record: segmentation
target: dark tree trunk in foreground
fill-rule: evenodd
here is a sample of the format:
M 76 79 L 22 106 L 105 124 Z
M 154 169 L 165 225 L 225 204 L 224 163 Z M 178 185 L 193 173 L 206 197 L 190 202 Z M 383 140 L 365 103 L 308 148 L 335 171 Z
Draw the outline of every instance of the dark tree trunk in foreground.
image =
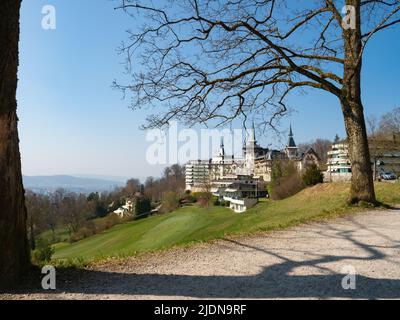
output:
M 344 72 L 341 104 L 344 117 L 346 132 L 348 137 L 349 149 L 349 154 L 352 165 L 352 176 L 350 193 L 349 198 L 349 203 L 356 203 L 363 201 L 375 203 L 375 195 L 367 134 L 362 102 L 361 97 L 361 79 L 362 57 L 362 41 L 360 7 L 360 0 L 348 0 L 346 4 L 356 7 L 356 29 L 349 29 L 344 31 L 344 49 L 345 55 Z
M 24 201 L 24 192 L 22 181 L 21 166 L 17 125 L 18 119 L 16 113 L 17 105 L 16 100 L 18 57 L 19 27 L 19 20 L 20 0 L 1 0 L 0 5 L 0 103 L 0 286 L 14 283 L 27 269 L 29 265 L 29 254 L 26 230 L 26 209 Z

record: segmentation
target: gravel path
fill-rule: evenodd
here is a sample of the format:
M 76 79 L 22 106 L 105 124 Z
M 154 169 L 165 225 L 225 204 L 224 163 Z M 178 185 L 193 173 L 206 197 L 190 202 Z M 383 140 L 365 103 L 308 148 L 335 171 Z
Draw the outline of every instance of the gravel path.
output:
M 241 238 L 221 240 L 209 244 L 199 245 L 189 248 L 174 249 L 163 253 L 148 254 L 138 258 L 131 258 L 118 262 L 112 261 L 75 274 L 62 274 L 57 277 L 58 289 L 51 294 L 38 289 L 28 293 L 0 295 L 0 299 L 153 299 L 232 298 L 303 298 L 307 299 L 324 298 L 400 298 L 400 210 L 389 210 L 372 212 L 350 216 L 323 223 L 313 223 L 284 231 Z M 350 266 L 356 270 L 356 290 L 344 290 L 341 285 L 345 269 Z

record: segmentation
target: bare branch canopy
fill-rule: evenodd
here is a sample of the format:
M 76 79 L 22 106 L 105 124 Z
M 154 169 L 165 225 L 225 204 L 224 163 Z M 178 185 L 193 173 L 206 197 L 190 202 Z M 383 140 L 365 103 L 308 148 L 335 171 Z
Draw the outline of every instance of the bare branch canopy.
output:
M 131 95 L 133 109 L 152 106 L 158 111 L 148 118 L 145 127 L 160 127 L 177 117 L 188 124 L 203 123 L 214 120 L 221 125 L 239 117 L 245 117 L 249 114 L 257 115 L 271 125 L 287 112 L 286 99 L 293 90 L 311 88 L 326 91 L 340 98 L 342 93 L 345 57 L 343 38 L 346 32 L 343 26 L 342 8 L 330 0 L 289 2 L 280 0 L 235 0 L 215 1 L 205 0 L 163 1 L 155 7 L 148 1 L 121 0 L 117 9 L 125 10 L 129 15 L 146 21 L 139 31 L 129 31 L 129 41 L 120 48 L 127 56 L 127 66 L 133 77 L 133 82 L 128 84 L 114 83 L 116 87 Z M 360 1 L 361 14 L 365 21 L 362 37 L 365 45 L 374 34 L 399 22 L 400 1 Z M 130 65 L 134 58 L 134 68 Z

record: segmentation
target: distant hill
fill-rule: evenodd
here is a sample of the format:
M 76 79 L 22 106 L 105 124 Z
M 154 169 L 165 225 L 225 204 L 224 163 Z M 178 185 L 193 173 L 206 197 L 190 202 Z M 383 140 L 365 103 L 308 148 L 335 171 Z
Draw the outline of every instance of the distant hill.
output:
M 71 174 L 69 175 L 75 177 L 80 178 L 95 179 L 109 181 L 116 182 L 120 182 L 125 184 L 129 177 L 119 176 L 100 175 L 86 174 Z
M 46 193 L 54 191 L 59 188 L 62 188 L 72 192 L 83 193 L 111 191 L 116 187 L 120 187 L 125 185 L 125 182 L 120 181 L 116 181 L 94 178 L 86 178 L 64 175 L 55 175 L 53 176 L 23 176 L 23 180 L 25 188 L 40 193 Z

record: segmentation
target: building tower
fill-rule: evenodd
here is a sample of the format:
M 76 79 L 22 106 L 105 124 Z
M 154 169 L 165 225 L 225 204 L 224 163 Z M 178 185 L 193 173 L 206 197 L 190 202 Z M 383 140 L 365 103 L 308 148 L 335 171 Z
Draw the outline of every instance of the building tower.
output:
M 220 148 L 219 156 L 218 157 L 220 162 L 219 167 L 219 178 L 222 179 L 225 175 L 225 156 L 224 141 L 223 137 L 221 137 Z
M 224 141 L 223 137 L 221 137 L 220 148 L 219 156 L 222 160 L 223 161 L 225 157 Z
M 297 147 L 293 137 L 294 137 L 292 129 L 292 127 L 290 124 L 290 129 L 288 143 L 285 149 L 285 152 L 289 159 L 292 159 L 298 156 L 298 147 Z
M 248 130 L 248 136 L 245 148 L 245 170 L 247 175 L 251 175 L 254 173 L 255 159 L 255 147 L 256 143 L 255 130 L 254 121 L 252 129 Z

